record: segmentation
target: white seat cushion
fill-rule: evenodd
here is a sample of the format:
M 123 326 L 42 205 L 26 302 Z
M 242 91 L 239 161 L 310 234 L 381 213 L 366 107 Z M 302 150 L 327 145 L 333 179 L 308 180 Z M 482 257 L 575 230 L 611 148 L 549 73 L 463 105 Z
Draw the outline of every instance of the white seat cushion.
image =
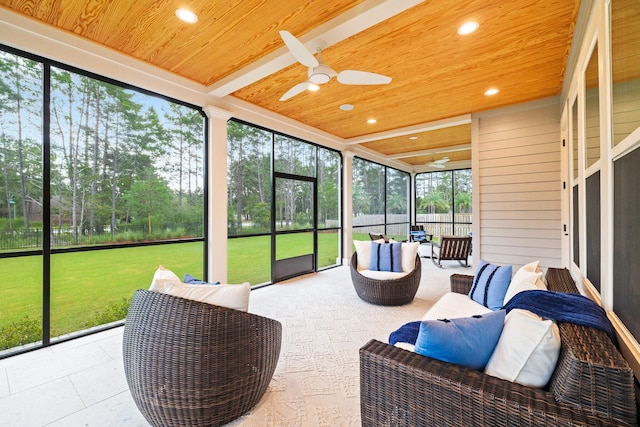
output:
M 368 278 L 378 280 L 392 280 L 400 278 L 405 276 L 409 273 L 405 272 L 398 272 L 380 271 L 365 269 L 359 271 L 360 274 Z
M 467 296 L 469 295 L 452 292 L 448 292 L 439 299 L 427 312 L 423 317 L 422 320 L 428 320 L 447 319 L 467 317 L 484 314 L 491 312 L 492 310 L 474 301 Z

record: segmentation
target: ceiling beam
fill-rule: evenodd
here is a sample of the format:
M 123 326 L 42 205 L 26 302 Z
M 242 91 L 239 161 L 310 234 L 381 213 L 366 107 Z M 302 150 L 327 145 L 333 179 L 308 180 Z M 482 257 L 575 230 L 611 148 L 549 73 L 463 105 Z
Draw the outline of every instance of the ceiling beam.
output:
M 429 155 L 433 154 L 446 153 L 471 150 L 471 143 L 467 144 L 463 144 L 454 146 L 423 150 L 403 153 L 392 155 L 388 155 L 387 158 L 392 159 L 399 159 L 415 157 Z
M 310 51 L 314 51 L 312 42 L 318 39 L 322 39 L 328 47 L 363 31 L 400 13 L 423 2 L 425 0 L 366 0 L 348 11 L 303 35 L 294 35 L 305 44 Z M 284 45 L 280 48 L 208 87 L 209 94 L 221 98 L 234 92 L 295 63 L 295 59 Z
M 345 140 L 345 145 L 354 145 L 384 139 L 414 134 L 424 132 L 471 123 L 471 115 L 468 114 L 458 116 L 440 120 L 392 130 L 371 134 L 365 136 L 349 138 Z

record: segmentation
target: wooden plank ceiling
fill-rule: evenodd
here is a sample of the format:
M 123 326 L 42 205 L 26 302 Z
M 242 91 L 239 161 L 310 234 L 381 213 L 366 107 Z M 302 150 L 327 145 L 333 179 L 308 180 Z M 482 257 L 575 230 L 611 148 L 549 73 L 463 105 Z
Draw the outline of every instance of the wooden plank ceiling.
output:
M 337 71 L 349 69 L 369 71 L 393 77 L 391 84 L 375 86 L 342 85 L 334 78 L 315 92 L 306 91 L 284 102 L 278 99 L 293 85 L 307 80 L 307 69 L 290 58 L 290 66 L 276 68 L 258 81 L 249 81 L 229 95 L 301 122 L 335 136 L 347 144 L 360 145 L 385 157 L 406 163 L 407 167 L 417 167 L 443 156 L 448 156 L 453 166 L 469 162 L 471 132 L 468 124 L 426 132 L 406 133 L 407 128 L 481 111 L 560 94 L 579 7 L 579 0 L 439 0 L 422 2 L 330 45 L 322 53 L 324 62 Z M 67 0 L 35 2 L 31 0 L 0 0 L 0 6 L 115 50 L 200 84 L 206 94 L 220 81 L 242 73 L 265 56 L 276 53 L 284 46 L 278 32 L 285 29 L 300 38 L 347 15 L 355 16 L 378 5 L 399 0 L 367 0 L 287 1 L 243 0 L 228 1 L 190 0 L 187 6 L 200 17 L 196 24 L 188 25 L 176 20 L 174 11 L 182 3 L 169 0 Z M 469 19 L 479 22 L 479 30 L 469 35 L 457 35 L 457 28 Z M 485 96 L 484 92 L 493 86 L 501 91 L 496 96 Z M 353 105 L 353 110 L 343 111 L 338 107 L 347 103 Z M 366 122 L 371 118 L 378 120 L 374 125 Z

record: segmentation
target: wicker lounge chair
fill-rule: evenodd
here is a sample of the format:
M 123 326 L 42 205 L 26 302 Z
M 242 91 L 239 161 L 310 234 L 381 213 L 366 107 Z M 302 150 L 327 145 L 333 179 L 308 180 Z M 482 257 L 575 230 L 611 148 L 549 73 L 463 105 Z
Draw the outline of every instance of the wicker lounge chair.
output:
M 133 296 L 124 328 L 123 349 L 125 374 L 134 401 L 149 423 L 155 426 L 219 426 L 239 417 L 255 405 L 263 396 L 272 378 L 280 352 L 282 328 L 278 321 L 236 310 L 184 299 L 156 292 L 137 290 Z
M 400 278 L 392 280 L 378 280 L 369 278 L 364 276 L 357 271 L 357 251 L 352 256 L 350 266 L 352 281 L 357 294 L 363 300 L 372 304 L 394 306 L 403 305 L 412 301 L 416 293 L 420 283 L 421 273 L 421 263 L 420 258 L 416 256 L 414 269 L 406 275 Z
M 455 260 L 466 267 L 468 267 L 468 259 L 471 249 L 471 236 L 441 236 L 439 243 L 432 243 L 432 253 L 431 258 L 435 265 L 442 268 L 441 261 L 450 260 Z

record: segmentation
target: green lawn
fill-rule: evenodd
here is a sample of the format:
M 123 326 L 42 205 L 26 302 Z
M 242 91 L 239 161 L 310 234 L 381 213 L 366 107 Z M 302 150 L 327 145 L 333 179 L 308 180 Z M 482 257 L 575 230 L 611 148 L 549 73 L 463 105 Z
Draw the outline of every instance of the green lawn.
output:
M 157 266 L 161 264 L 174 271 L 180 276 L 187 272 L 197 277 L 202 277 L 203 255 L 203 243 L 195 243 L 177 244 L 58 254 L 51 257 L 51 322 L 52 336 L 57 336 L 90 326 L 92 319 L 109 305 L 130 298 L 134 290 L 140 288 L 147 289 Z M 0 259 L 0 269 L 3 273 L 3 279 L 0 288 L 0 327 L 28 316 L 32 319 L 40 319 L 42 310 L 42 257 L 32 256 Z
M 129 299 L 135 290 L 140 288 L 147 289 L 158 265 L 163 265 L 182 278 L 185 272 L 202 279 L 204 244 L 199 242 L 67 253 L 53 255 L 51 259 L 51 336 L 55 337 L 103 323 L 111 318 L 120 319 Z M 26 318 L 41 324 L 42 308 L 42 257 L 37 256 L 0 259 L 0 269 L 3 273 L 0 288 L 0 331 Z M 228 239 L 228 283 L 248 282 L 254 285 L 270 281 L 270 236 Z M 279 259 L 310 253 L 312 249 L 312 240 L 309 234 L 278 235 L 276 255 Z M 318 234 L 318 268 L 335 265 L 339 250 L 338 232 L 327 232 Z M 368 234 L 353 234 L 353 240 L 369 240 Z M 12 331 L 20 333 L 20 327 L 12 327 Z
M 233 283 L 239 283 L 247 281 L 254 285 L 271 281 L 270 270 L 270 236 L 261 236 L 246 238 L 228 239 L 228 282 Z M 312 242 L 309 236 L 305 234 L 291 234 L 278 236 L 276 248 L 277 254 L 277 259 L 287 258 L 312 252 Z M 338 254 L 338 233 L 334 232 L 318 233 L 318 267 L 321 268 L 336 264 L 336 258 Z
M 147 289 L 157 266 L 162 264 L 182 278 L 185 273 L 203 278 L 203 242 L 188 243 L 67 253 L 53 255 L 51 259 L 51 321 L 52 337 L 87 328 L 96 324 L 96 316 L 115 305 L 122 306 L 138 288 Z M 3 273 L 0 289 L 0 329 L 27 316 L 33 320 L 40 320 L 42 315 L 42 256 L 0 258 L 0 269 Z M 249 282 L 254 285 L 270 281 L 270 236 L 254 237 L 228 240 L 228 283 Z M 318 247 L 320 268 L 335 264 L 338 251 L 338 233 L 320 233 Z M 283 258 L 302 254 L 310 247 L 309 237 L 301 234 L 286 236 L 278 240 L 278 257 Z

